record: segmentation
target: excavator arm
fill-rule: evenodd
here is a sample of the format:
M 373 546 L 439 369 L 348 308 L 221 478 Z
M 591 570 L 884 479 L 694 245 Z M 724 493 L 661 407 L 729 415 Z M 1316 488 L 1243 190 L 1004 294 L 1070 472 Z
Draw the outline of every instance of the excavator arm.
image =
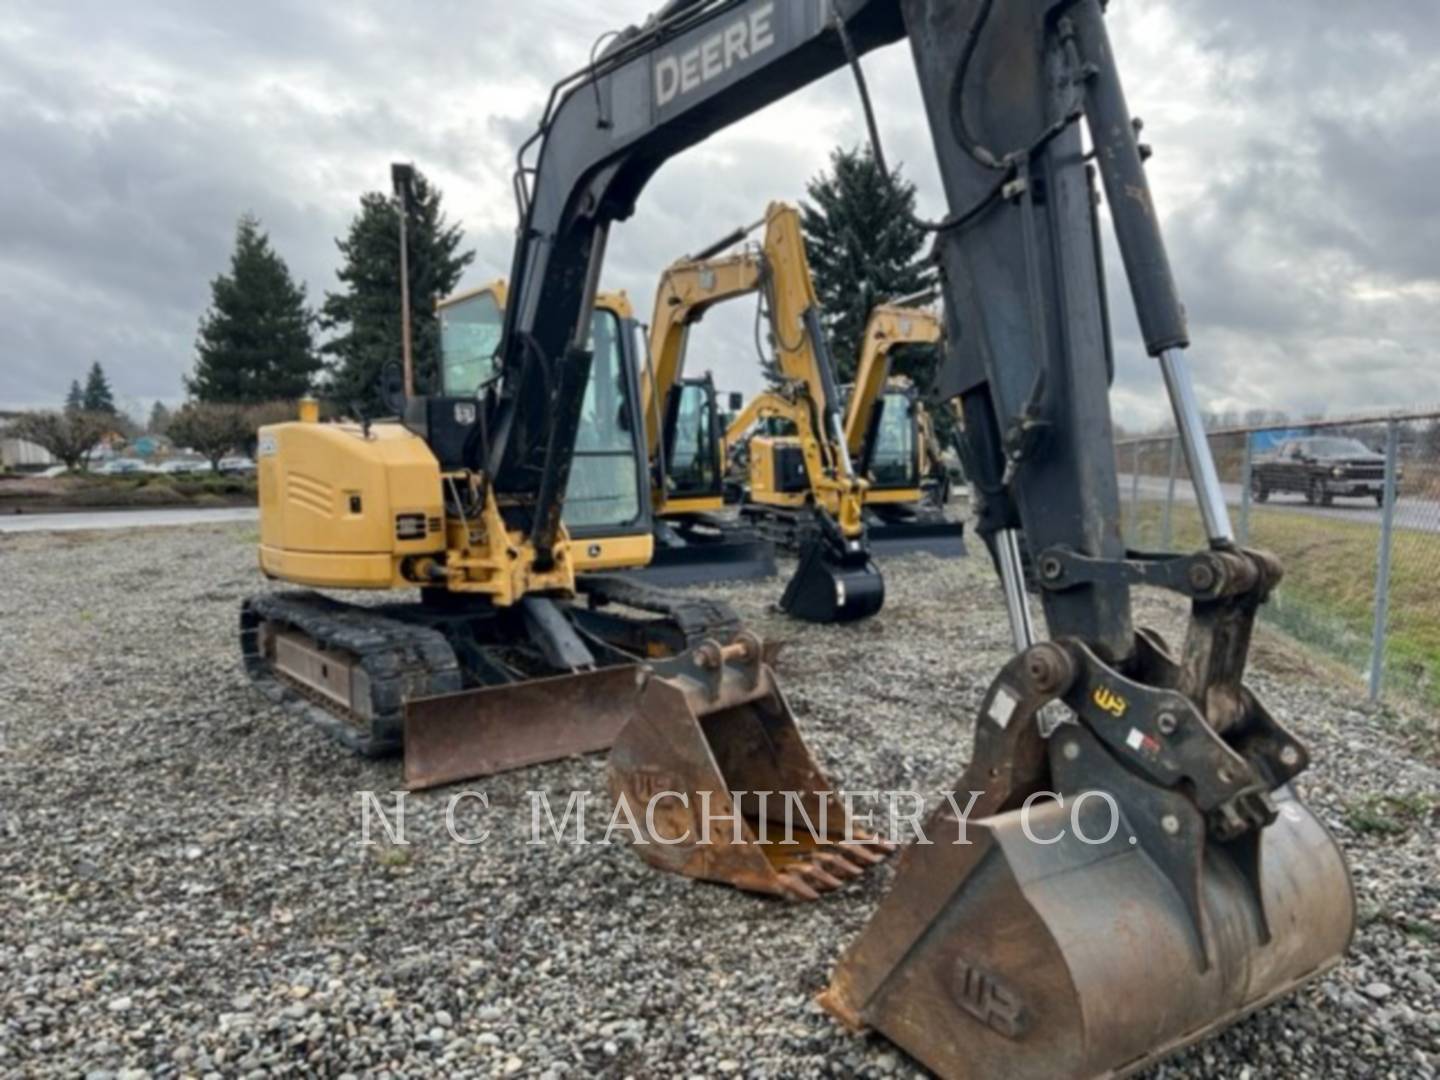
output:
M 855 383 L 846 406 L 844 426 L 845 440 L 852 459 L 860 459 L 889 379 L 891 354 L 896 347 L 906 344 L 935 344 L 942 338 L 942 326 L 936 314 L 922 308 L 887 305 L 876 306 L 869 315 L 862 340 L 862 349 L 857 368 Z
M 645 412 L 648 455 L 654 461 L 663 437 L 664 410 L 673 389 L 683 376 L 689 330 L 712 307 L 727 300 L 752 293 L 761 288 L 765 264 L 757 252 L 747 250 L 721 258 L 687 257 L 667 267 L 659 283 L 650 330 L 650 365 L 642 379 L 642 402 Z
M 593 64 L 555 86 L 536 134 L 521 148 L 515 182 L 522 221 L 509 277 L 512 290 L 502 337 L 500 392 L 486 403 L 488 419 L 472 448 L 472 464 L 489 475 L 511 514 L 527 529 L 543 565 L 560 534 L 560 511 L 588 371 L 587 330 L 611 222 L 629 217 L 646 182 L 665 161 L 732 123 L 845 65 L 847 57 L 833 20 L 843 19 L 852 45 L 862 52 L 902 38 L 905 28 L 894 0 L 847 0 L 831 4 L 759 0 L 675 0 L 644 25 L 623 31 Z

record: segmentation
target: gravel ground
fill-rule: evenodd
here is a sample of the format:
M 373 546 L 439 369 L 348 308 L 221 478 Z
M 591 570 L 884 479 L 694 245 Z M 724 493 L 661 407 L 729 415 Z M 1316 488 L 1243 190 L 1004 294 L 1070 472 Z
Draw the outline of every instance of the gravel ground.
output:
M 887 868 L 818 904 L 788 905 L 649 871 L 624 847 L 530 846 L 528 790 L 604 789 L 602 759 L 563 762 L 485 780 L 489 812 L 467 803 L 458 826 L 492 831 L 487 844 L 464 848 L 445 839 L 445 793 L 411 797 L 408 847 L 360 845 L 360 793 L 397 787 L 398 765 L 358 761 L 249 689 L 239 665 L 234 630 L 239 599 L 259 586 L 249 528 L 201 527 L 170 532 L 0 537 L 0 696 L 0 1073 L 34 1075 L 334 1074 L 916 1076 L 916 1065 L 882 1040 L 847 1037 L 812 1002 L 836 954 L 864 922 L 891 879 Z M 1435 1076 L 1440 1068 L 1440 882 L 1436 882 L 1438 772 L 1405 749 L 1421 718 L 1364 707 L 1359 689 L 1267 634 L 1259 647 L 1254 686 L 1309 742 L 1317 762 L 1301 786 L 1349 853 L 1363 921 L 1348 960 L 1331 975 L 1156 1070 L 1157 1077 Z M 959 564 L 921 559 L 890 563 L 885 612 L 857 627 L 801 627 L 766 612 L 775 584 L 723 589 L 765 635 L 790 641 L 779 672 L 810 742 L 836 782 L 852 789 L 943 789 L 957 779 L 968 751 L 972 709 L 1008 652 L 1000 607 L 982 559 Z M 1173 625 L 1174 609 L 1146 600 L 1151 620 Z

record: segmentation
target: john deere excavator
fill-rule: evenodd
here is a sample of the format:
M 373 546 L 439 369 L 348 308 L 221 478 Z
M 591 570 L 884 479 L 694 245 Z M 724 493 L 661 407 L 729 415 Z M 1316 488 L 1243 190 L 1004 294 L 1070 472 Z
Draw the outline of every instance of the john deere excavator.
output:
M 1089 1076 L 1132 1071 L 1285 994 L 1333 965 L 1349 943 L 1355 914 L 1349 877 L 1338 847 L 1292 786 L 1309 761 L 1304 747 L 1242 682 L 1255 613 L 1281 577 L 1275 559 L 1234 542 L 1183 352 L 1190 341 L 1098 0 L 834 0 L 816 4 L 752 0 L 674 0 L 643 25 L 619 32 L 592 63 L 555 87 L 517 176 L 523 226 L 511 279 L 523 297 L 506 307 L 505 369 L 554 371 L 553 385 L 584 378 L 586 325 L 610 223 L 629 217 L 648 179 L 668 158 L 828 72 L 852 69 L 879 160 L 884 161 L 859 59 L 866 51 L 907 39 L 935 147 L 949 213 L 925 226 L 934 236 L 947 328 L 940 398 L 961 397 L 981 531 L 995 537 L 1019 651 L 984 694 L 964 789 L 982 792 L 963 823 L 947 805 L 928 820 L 930 843 L 905 850 L 889 895 L 837 965 L 823 1003 L 846 1024 L 877 1029 L 944 1077 Z M 1210 539 L 1194 554 L 1138 554 L 1123 547 L 1108 395 L 1112 364 L 1097 203 L 1103 190 L 1147 349 L 1160 362 Z M 519 465 L 567 457 L 576 423 L 510 379 L 488 427 L 496 487 L 537 494 L 531 534 L 542 552 L 559 524 L 552 497 L 564 475 Z M 640 798 L 675 780 L 667 760 L 705 761 L 715 792 L 756 791 L 730 774 L 703 727 L 666 728 L 673 686 L 652 678 L 640 690 L 641 722 L 629 724 L 611 752 L 612 787 Z M 1188 634 L 1179 652 L 1131 620 L 1131 589 L 1140 584 L 1172 590 L 1191 602 Z M 1040 641 L 1024 612 L 1019 530 L 1038 567 L 1048 640 Z M 657 864 L 707 877 L 706 850 L 686 843 L 637 849 Z
M 526 503 L 500 494 L 487 473 L 465 464 L 486 439 L 487 409 L 507 374 L 500 360 L 504 314 L 514 295 L 503 280 L 441 301 L 440 387 L 433 397 L 412 397 L 403 385 L 386 387 L 401 421 L 321 424 L 316 403 L 304 402 L 299 422 L 267 426 L 260 434 L 261 567 L 270 578 L 332 591 L 420 589 L 420 600 L 373 605 L 345 603 L 319 593 L 266 593 L 246 600 L 241 615 L 241 649 L 251 677 L 272 699 L 287 702 L 351 747 L 372 757 L 403 750 L 406 786 L 425 788 L 610 747 L 624 728 L 632 746 L 661 732 L 674 744 L 652 758 L 679 782 L 709 785 L 712 752 L 733 775 L 764 781 L 782 776 L 799 791 L 829 787 L 804 744 L 767 663 L 770 653 L 726 604 L 663 592 L 629 576 L 652 561 L 651 507 L 638 379 L 641 332 L 624 293 L 594 296 L 576 438 L 566 452 L 563 512 L 547 567 L 509 516 Z M 842 832 L 837 805 L 832 833 L 810 850 L 765 858 L 743 844 L 705 859 L 706 875 L 797 900 L 814 899 L 881 859 L 891 846 L 871 836 Z M 762 816 L 742 806 L 747 835 L 767 835 Z M 638 700 L 641 681 L 671 688 L 669 698 Z M 704 730 L 706 758 L 689 760 L 681 749 Z
M 538 625 L 578 607 L 572 544 L 560 518 L 591 371 L 607 342 L 593 322 L 608 227 L 630 216 L 647 181 L 667 159 L 823 75 L 849 66 L 860 90 L 878 161 L 884 161 L 859 58 L 888 42 L 909 41 L 949 211 L 932 223 L 947 321 L 942 397 L 961 396 L 981 532 L 994 537 L 1018 650 L 984 694 L 961 792 L 980 792 L 964 816 L 945 804 L 901 857 L 892 888 L 836 966 L 822 1003 L 848 1026 L 878 1030 L 942 1077 L 1078 1077 L 1129 1073 L 1278 998 L 1332 966 L 1348 946 L 1355 920 L 1352 888 L 1340 850 L 1293 788 L 1309 755 L 1242 680 L 1256 611 L 1281 578 L 1275 559 L 1235 544 L 1184 355 L 1189 337 L 1098 0 L 673 0 L 644 24 L 618 33 L 587 67 L 557 84 L 516 170 L 521 217 L 494 383 L 408 403 L 406 428 L 281 425 L 262 436 L 265 562 L 274 575 L 377 585 L 423 584 L 511 618 L 521 642 L 530 598 Z M 798 735 L 751 636 L 739 631 L 628 671 L 633 691 L 605 688 L 630 714 L 610 753 L 611 788 L 648 806 L 661 796 L 709 794 L 740 813 L 743 843 L 706 847 L 690 835 L 687 803 L 668 801 L 665 824 L 678 843 L 636 846 L 655 865 L 763 890 L 804 896 L 796 881 L 841 880 L 867 859 L 845 860 L 843 837 L 797 848 L 760 844 L 775 823 L 760 792 L 794 789 L 810 811 L 831 805 L 830 786 L 795 749 Z M 1097 204 L 1103 190 L 1146 346 L 1163 371 L 1209 540 L 1192 554 L 1131 553 L 1123 545 L 1108 396 L 1112 366 Z M 348 605 L 335 621 L 353 627 L 337 651 L 384 642 L 383 663 L 357 670 L 382 702 L 432 683 L 432 639 L 403 618 L 391 638 Z M 1131 620 L 1132 587 L 1166 588 L 1191 602 L 1186 638 L 1179 653 Z M 1018 538 L 1022 528 L 1037 570 L 1049 640 L 1040 641 L 1024 610 Z M 263 643 L 298 625 L 251 606 L 249 631 Z M 327 524 L 289 525 L 308 499 Z M 776 850 L 809 862 L 796 872 Z

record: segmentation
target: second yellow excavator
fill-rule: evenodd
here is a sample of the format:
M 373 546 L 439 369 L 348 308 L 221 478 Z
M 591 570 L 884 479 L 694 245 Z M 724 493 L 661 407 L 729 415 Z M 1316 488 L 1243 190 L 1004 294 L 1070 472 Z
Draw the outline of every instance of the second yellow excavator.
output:
M 787 203 L 773 202 L 757 225 L 740 230 L 666 270 L 657 293 L 649 370 L 642 389 L 651 459 L 661 461 L 655 504 L 661 519 L 692 516 L 694 507 L 667 488 L 663 463 L 674 455 L 674 425 L 661 426 L 661 402 L 673 405 L 686 390 L 682 377 L 689 328 L 715 303 L 758 291 L 766 303 L 778 366 L 786 379 L 785 387 L 754 398 L 729 430 L 761 418 L 780 417 L 807 434 L 794 447 L 794 465 L 805 477 L 805 491 L 784 509 L 801 561 L 780 599 L 780 609 L 799 618 L 820 622 L 853 621 L 873 614 L 883 606 L 883 580 L 870 555 L 862 519 L 866 484 L 854 471 L 843 430 L 842 402 L 820 327 L 818 301 L 811 278 L 798 211 Z M 763 223 L 762 244 L 722 258 L 716 257 Z M 713 446 L 714 484 L 708 495 L 718 509 L 721 449 Z M 763 515 L 747 515 L 763 537 L 778 538 L 773 523 Z

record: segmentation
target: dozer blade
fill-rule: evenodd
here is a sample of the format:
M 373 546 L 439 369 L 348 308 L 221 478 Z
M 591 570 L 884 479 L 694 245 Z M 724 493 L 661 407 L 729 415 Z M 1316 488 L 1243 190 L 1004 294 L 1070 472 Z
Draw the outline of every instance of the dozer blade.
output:
M 777 574 L 774 546 L 769 540 L 750 538 L 671 546 L 656 546 L 651 562 L 645 567 L 625 572 L 625 576 L 659 587 L 675 587 L 731 581 L 765 579 Z
M 962 522 L 912 520 L 875 523 L 867 527 L 867 537 L 871 553 L 880 557 L 925 553 L 941 558 L 959 558 L 968 555 L 964 540 L 964 526 Z
M 810 540 L 802 551 L 796 571 L 788 583 L 779 603 L 780 610 L 794 617 L 816 623 L 850 622 L 865 618 L 879 611 L 884 603 L 884 582 L 881 574 L 862 545 L 853 540 L 857 550 L 839 554 L 834 543 L 823 536 Z
M 640 856 L 659 869 L 793 900 L 812 900 L 854 878 L 893 850 L 889 843 L 848 827 L 844 809 L 808 750 L 753 634 L 741 633 L 729 647 L 707 642 L 688 657 L 658 665 L 641 692 L 637 715 L 617 739 L 609 757 L 608 780 L 612 800 L 626 802 L 636 822 L 645 822 L 646 842 L 635 845 Z
M 405 704 L 404 741 L 404 781 L 411 790 L 434 787 L 554 760 L 608 749 L 635 712 L 639 672 L 633 664 L 411 700 Z

